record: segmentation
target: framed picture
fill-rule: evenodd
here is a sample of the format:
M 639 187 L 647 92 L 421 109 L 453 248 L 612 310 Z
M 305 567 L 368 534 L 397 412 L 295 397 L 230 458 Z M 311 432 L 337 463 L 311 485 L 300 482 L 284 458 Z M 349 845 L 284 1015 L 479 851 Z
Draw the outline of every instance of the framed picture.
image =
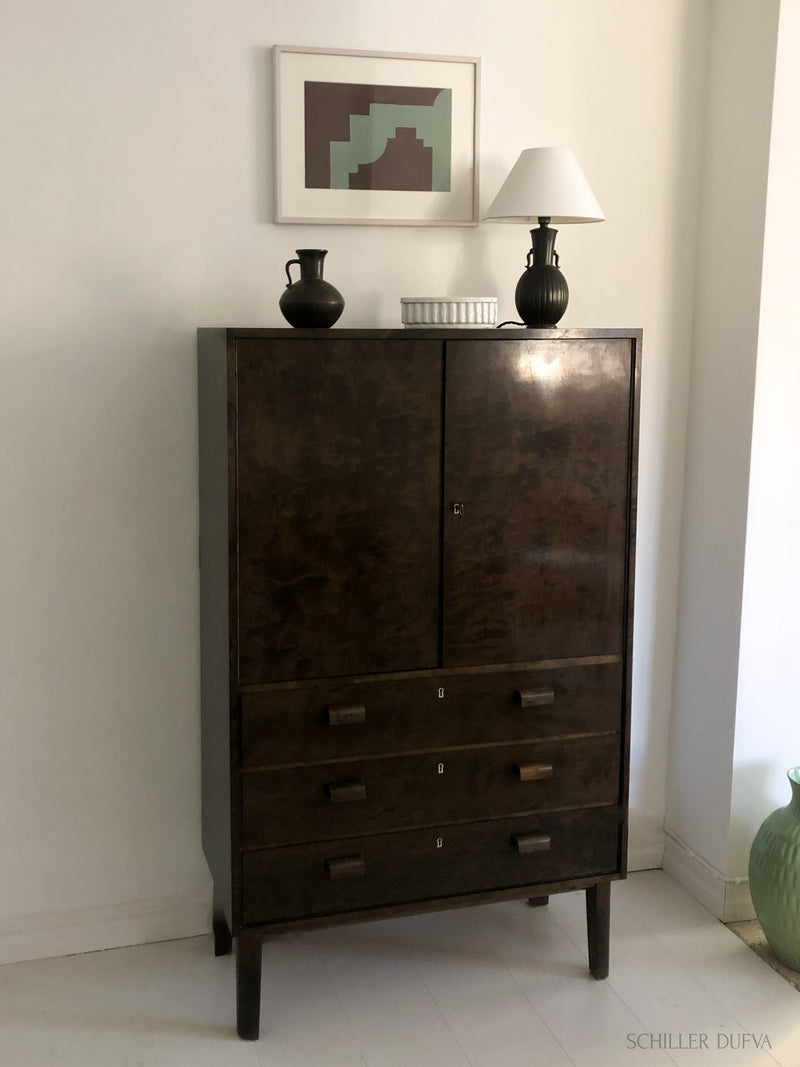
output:
M 275 108 L 275 221 L 281 223 L 318 223 L 457 226 L 478 224 L 478 169 L 479 59 L 274 46 Z

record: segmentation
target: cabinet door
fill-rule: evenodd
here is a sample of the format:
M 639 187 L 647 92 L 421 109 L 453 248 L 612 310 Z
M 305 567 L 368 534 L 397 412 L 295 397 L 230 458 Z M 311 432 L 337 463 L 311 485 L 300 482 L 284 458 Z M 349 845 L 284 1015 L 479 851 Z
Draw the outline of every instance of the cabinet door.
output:
M 533 661 L 539 659 L 623 653 L 627 560 L 633 354 L 630 339 L 455 341 L 446 346 L 446 371 L 443 599 L 443 649 L 445 666 Z
M 240 684 L 431 667 L 438 661 L 442 346 L 436 342 L 331 338 L 239 340 L 236 347 L 236 392 L 238 679 Z

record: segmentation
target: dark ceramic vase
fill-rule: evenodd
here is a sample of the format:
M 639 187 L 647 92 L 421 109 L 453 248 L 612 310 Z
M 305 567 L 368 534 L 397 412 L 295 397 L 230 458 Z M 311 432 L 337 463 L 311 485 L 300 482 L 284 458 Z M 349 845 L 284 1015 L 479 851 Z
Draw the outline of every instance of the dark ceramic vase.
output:
M 569 293 L 566 281 L 558 265 L 558 256 L 554 249 L 557 231 L 545 225 L 531 231 L 532 245 L 527 257 L 527 266 L 516 287 L 515 300 L 518 313 L 525 325 L 532 328 L 554 327 L 564 314 L 568 303 Z
M 314 249 L 300 249 L 295 251 L 298 258 L 288 261 L 285 266 L 288 284 L 279 301 L 280 310 L 291 326 L 301 328 L 329 328 L 340 318 L 345 305 L 344 299 L 337 289 L 323 278 L 324 260 L 328 250 Z M 300 266 L 300 278 L 296 282 L 291 279 L 290 267 L 295 264 Z

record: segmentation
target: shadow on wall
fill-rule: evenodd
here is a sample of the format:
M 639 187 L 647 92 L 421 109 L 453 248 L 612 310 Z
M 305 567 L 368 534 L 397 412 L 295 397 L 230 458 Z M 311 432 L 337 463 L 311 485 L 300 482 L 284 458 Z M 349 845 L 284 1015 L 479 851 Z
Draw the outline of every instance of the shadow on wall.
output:
M 766 763 L 754 763 L 735 766 L 733 770 L 732 793 L 732 814 L 729 851 L 731 874 L 738 876 L 746 876 L 750 849 L 755 836 L 764 819 L 777 808 L 789 804 L 792 790 L 784 777 L 784 787 L 777 795 L 775 789 L 775 771 L 773 765 Z M 786 771 L 800 763 L 800 753 L 786 753 Z
M 431 295 L 482 297 L 501 296 L 498 292 L 498 279 L 494 277 L 490 269 L 489 251 L 489 236 L 481 226 L 473 229 L 464 229 L 459 235 L 459 252 L 454 258 L 452 270 L 449 279 L 443 282 L 444 293 Z
M 9 752 L 37 754 L 3 770 L 2 780 L 14 798 L 3 827 L 21 826 L 31 845 L 4 885 L 4 911 L 58 913 L 99 901 L 116 902 L 205 896 L 206 877 L 199 840 L 199 670 L 197 586 L 197 439 L 195 337 L 181 310 L 165 299 L 161 279 L 97 262 L 65 272 L 58 309 L 21 329 L 10 385 L 17 409 L 11 429 L 20 458 L 19 477 L 7 487 L 9 503 L 8 555 L 16 564 L 4 591 L 15 613 L 14 637 L 3 646 L 10 668 L 4 692 L 9 707 L 18 708 L 4 743 Z
M 257 172 L 254 190 L 253 216 L 257 224 L 270 224 L 274 222 L 274 144 L 273 71 L 272 52 L 270 47 L 254 47 L 251 52 L 251 71 L 254 121 L 253 140 L 255 152 L 254 164 Z

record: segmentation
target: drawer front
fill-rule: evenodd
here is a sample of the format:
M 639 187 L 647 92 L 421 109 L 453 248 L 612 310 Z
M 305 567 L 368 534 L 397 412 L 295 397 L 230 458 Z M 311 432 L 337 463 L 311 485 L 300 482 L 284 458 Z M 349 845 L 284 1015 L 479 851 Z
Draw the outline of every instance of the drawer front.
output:
M 565 736 L 620 729 L 623 699 L 621 663 L 608 663 L 507 672 L 467 674 L 437 672 L 411 678 L 403 675 L 375 680 L 322 682 L 302 687 L 249 692 L 242 695 L 242 745 L 244 767 L 270 766 L 426 750 L 433 748 Z
M 415 756 L 316 765 L 308 767 L 249 772 L 243 774 L 243 844 L 247 848 L 323 840 L 443 823 L 538 811 L 616 803 L 619 799 L 620 735 L 606 737 L 505 745 Z
M 429 829 L 252 852 L 243 854 L 243 918 L 247 925 L 339 913 L 366 908 L 486 891 L 617 872 L 619 867 L 621 811 L 617 806 L 497 820 L 466 825 L 434 827 Z

